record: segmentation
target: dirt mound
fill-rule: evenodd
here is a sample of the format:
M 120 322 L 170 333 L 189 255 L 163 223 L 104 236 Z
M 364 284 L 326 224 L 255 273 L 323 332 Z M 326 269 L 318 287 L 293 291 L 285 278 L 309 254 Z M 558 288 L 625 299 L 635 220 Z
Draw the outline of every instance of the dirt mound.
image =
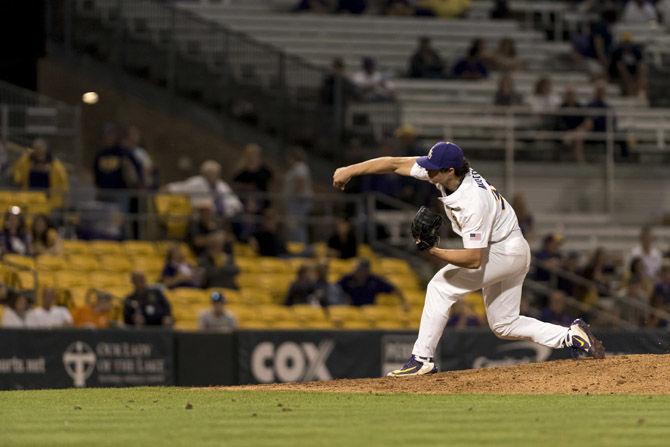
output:
M 356 392 L 450 394 L 458 393 L 511 394 L 670 394 L 670 355 L 626 355 L 610 357 L 603 360 L 584 359 L 578 360 L 565 360 L 473 370 L 446 372 L 428 376 L 399 378 L 352 379 L 316 382 L 244 386 L 227 389 L 304 391 L 321 392 Z

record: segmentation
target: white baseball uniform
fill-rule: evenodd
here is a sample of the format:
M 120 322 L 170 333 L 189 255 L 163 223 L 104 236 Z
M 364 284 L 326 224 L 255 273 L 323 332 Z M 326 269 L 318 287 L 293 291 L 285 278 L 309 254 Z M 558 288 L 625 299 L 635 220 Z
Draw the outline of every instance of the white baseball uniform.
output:
M 412 352 L 415 356 L 435 357 L 436 348 L 446 325 L 450 307 L 458 300 L 463 298 L 470 292 L 482 289 L 489 326 L 498 337 L 506 339 L 525 339 L 553 348 L 563 347 L 569 328 L 539 321 L 535 319 L 519 315 L 522 286 L 530 265 L 530 249 L 522 234 L 514 211 L 501 195 L 472 169 L 465 176 L 456 191 L 448 195 L 442 185 L 435 185 L 442 195 L 439 199 L 443 204 L 454 231 L 462 237 L 464 248 L 486 248 L 480 269 L 469 269 L 448 265 L 437 272 L 428 284 L 418 337 Z M 427 171 L 415 163 L 411 170 L 411 176 L 429 182 Z

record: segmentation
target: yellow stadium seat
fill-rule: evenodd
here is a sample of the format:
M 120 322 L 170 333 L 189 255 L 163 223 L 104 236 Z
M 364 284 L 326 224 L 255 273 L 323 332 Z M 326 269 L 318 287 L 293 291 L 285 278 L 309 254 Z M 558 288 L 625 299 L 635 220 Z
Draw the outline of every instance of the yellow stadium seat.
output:
M 5 307 L 4 305 L 0 305 L 0 320 L 1 322 L 4 311 Z
M 425 291 L 402 291 L 408 303 L 413 306 L 417 306 L 418 305 L 423 306 L 425 298 Z
M 299 319 L 302 329 L 323 329 L 321 330 L 330 329 L 335 329 L 336 327 L 331 320 L 315 321 L 300 321 Z
M 333 259 L 330 263 L 330 271 L 334 273 L 339 277 L 343 275 L 351 273 L 354 269 L 358 263 L 358 259 Z
M 41 287 L 53 287 L 57 286 L 57 279 L 56 277 L 57 273 L 49 270 L 38 270 L 37 272 L 38 276 L 37 277 L 38 285 Z
M 85 253 L 76 253 L 70 254 L 67 258 L 67 263 L 68 269 L 78 271 L 82 271 L 87 272 L 99 269 L 100 265 L 98 257 L 91 254 Z
M 56 272 L 55 275 L 56 284 L 60 287 L 64 288 L 81 287 L 89 287 L 91 282 L 88 273 L 79 271 L 61 270 L 63 271 Z
M 366 321 L 354 320 L 351 321 L 345 320 L 340 322 L 336 326 L 341 329 L 348 329 L 352 330 L 359 329 L 373 329 L 374 327 L 370 325 L 370 323 Z
M 367 306 L 362 306 L 361 311 L 364 317 L 369 321 L 375 322 L 385 320 L 399 320 L 403 319 L 403 315 L 404 313 L 400 307 L 386 306 L 372 305 Z
M 62 243 L 64 252 L 67 254 L 92 254 L 88 241 L 74 240 L 63 240 Z
M 109 287 L 113 287 L 126 285 L 130 283 L 130 278 L 129 274 L 98 270 L 90 273 L 89 278 L 89 284 L 93 287 L 103 289 Z
M 117 272 L 127 273 L 134 269 L 128 256 L 124 254 L 121 255 L 101 255 L 99 258 L 99 269 L 108 271 Z
M 305 250 L 305 244 L 300 242 L 287 242 L 287 248 L 288 252 L 294 255 L 297 255 L 304 252 Z
M 290 307 L 296 319 L 304 323 L 315 322 L 327 322 L 328 318 L 324 310 L 320 307 L 307 304 L 299 304 Z
M 388 330 L 393 329 L 405 329 L 410 327 L 410 324 L 408 320 L 380 320 L 375 322 L 374 326 L 378 329 Z
M 16 285 L 20 289 L 34 289 L 36 286 L 34 274 L 30 271 L 21 270 L 16 272 Z
M 233 243 L 233 251 L 236 257 L 236 258 L 247 257 L 252 258 L 257 256 L 253 250 L 250 245 L 241 243 Z
M 414 273 L 411 268 L 407 261 L 401 259 L 393 258 L 381 258 L 375 263 L 378 267 L 379 272 L 386 275 L 413 275 Z
M 376 258 L 376 254 L 372 249 L 371 247 L 365 244 L 360 244 L 358 248 L 358 256 L 365 258 L 372 259 Z
M 57 256 L 53 255 L 43 254 L 36 259 L 36 268 L 40 270 L 50 270 L 54 271 L 63 269 L 69 267 L 66 261 L 66 258 L 62 256 Z
M 166 294 L 174 305 L 190 304 L 209 303 L 209 295 L 207 291 L 202 289 L 181 287 L 167 290 Z
M 131 294 L 133 290 L 133 286 L 130 284 L 125 285 L 120 285 L 112 287 L 106 287 L 103 289 L 104 291 L 121 300 L 122 300 L 126 297 Z
M 176 320 L 175 323 L 175 329 L 185 331 L 195 331 L 199 329 L 197 320 Z
M 238 326 L 242 329 L 270 329 L 271 327 L 266 320 L 259 320 L 251 319 L 249 320 L 244 320 L 239 322 Z
M 286 260 L 278 258 L 270 257 L 260 257 L 256 259 L 258 263 L 262 272 L 267 273 L 292 273 L 293 271 L 291 264 Z
M 137 256 L 146 257 L 152 257 L 158 254 L 155 244 L 153 242 L 145 241 L 139 241 L 131 240 L 122 242 L 125 252 L 133 257 Z
M 238 322 L 242 321 L 251 320 L 256 320 L 258 315 L 254 305 L 240 304 L 234 304 L 230 303 L 232 304 L 226 305 L 226 309 L 234 315 Z
M 3 261 L 9 264 L 28 268 L 33 269 L 35 268 L 35 262 L 33 258 L 26 256 L 15 254 L 8 253 L 3 256 Z
M 340 327 L 348 327 L 349 323 L 356 322 L 364 323 L 365 327 L 369 326 L 359 307 L 350 306 L 330 306 L 328 309 L 328 314 L 330 321 L 332 321 L 335 326 Z
M 154 204 L 156 211 L 165 227 L 168 238 L 182 238 L 185 234 L 192 211 L 191 202 L 188 196 L 177 194 L 156 194 L 154 198 Z
M 120 242 L 116 241 L 97 240 L 89 242 L 89 248 L 91 252 L 100 256 L 106 255 L 111 256 L 118 256 L 120 257 L 125 256 L 125 252 L 124 247 Z
M 257 318 L 268 322 L 291 321 L 296 321 L 295 317 L 291 309 L 285 306 L 276 305 L 270 304 L 265 304 L 263 305 L 257 305 L 256 310 L 258 314 Z

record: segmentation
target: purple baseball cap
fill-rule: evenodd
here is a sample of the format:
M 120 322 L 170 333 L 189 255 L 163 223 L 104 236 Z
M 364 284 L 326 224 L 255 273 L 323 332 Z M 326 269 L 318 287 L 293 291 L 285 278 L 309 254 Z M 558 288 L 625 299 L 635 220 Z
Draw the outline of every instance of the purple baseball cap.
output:
M 448 142 L 438 142 L 430 149 L 427 156 L 420 157 L 416 159 L 417 164 L 423 168 L 429 170 L 438 170 L 452 168 L 459 168 L 463 166 L 464 162 L 464 155 L 462 149 L 454 143 Z

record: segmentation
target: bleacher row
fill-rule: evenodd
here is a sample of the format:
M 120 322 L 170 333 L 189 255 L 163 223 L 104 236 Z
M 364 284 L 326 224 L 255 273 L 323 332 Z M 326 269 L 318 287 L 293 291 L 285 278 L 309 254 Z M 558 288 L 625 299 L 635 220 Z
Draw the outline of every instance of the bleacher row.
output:
M 416 275 L 404 260 L 378 257 L 366 246 L 361 247 L 360 254 L 371 261 L 373 272 L 383 275 L 403 291 L 410 306 L 408 311 L 403 310 L 395 296 L 385 295 L 379 296 L 375 305 L 360 308 L 349 306 L 332 306 L 326 310 L 308 305 L 283 306 L 283 300 L 299 266 L 309 260 L 301 258 L 278 259 L 255 256 L 248 245 L 239 244 L 235 246 L 236 261 L 242 272 L 238 278 L 239 290 L 222 290 L 228 301 L 228 308 L 236 317 L 241 328 L 339 328 L 343 329 L 404 328 L 418 328 L 425 293 Z M 130 272 L 134 270 L 145 271 L 150 282 L 158 281 L 163 266 L 165 254 L 171 242 L 126 241 L 122 242 L 65 240 L 63 244 L 63 256 L 43 255 L 37 258 L 8 254 L 3 259 L 1 273 L 6 283 L 19 289 L 39 289 L 46 286 L 56 288 L 61 303 L 71 307 L 82 306 L 94 298 L 91 289 L 107 292 L 115 298 L 116 315 L 120 315 L 123 298 L 131 293 Z M 171 302 L 177 329 L 196 329 L 198 314 L 211 306 L 210 297 L 213 289 L 176 288 L 165 292 Z M 330 280 L 335 281 L 353 269 L 356 261 L 332 259 L 330 263 Z M 196 262 L 187 245 L 181 245 L 190 262 Z M 316 252 L 325 252 L 325 248 L 321 243 Z M 475 293 L 471 299 L 480 303 Z

